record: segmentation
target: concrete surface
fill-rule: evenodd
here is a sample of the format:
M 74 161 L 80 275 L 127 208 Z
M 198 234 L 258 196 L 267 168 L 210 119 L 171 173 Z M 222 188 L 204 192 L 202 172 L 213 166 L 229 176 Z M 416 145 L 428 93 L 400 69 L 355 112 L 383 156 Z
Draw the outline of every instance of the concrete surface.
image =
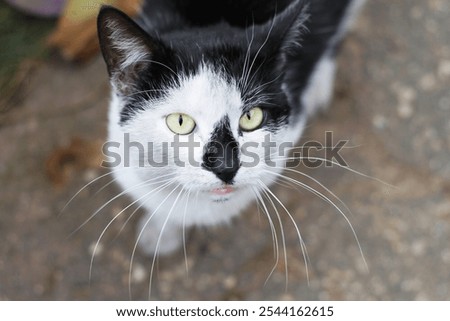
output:
M 254 205 L 230 226 L 195 230 L 189 235 L 186 261 L 182 251 L 158 260 L 152 285 L 151 299 L 178 300 L 431 300 L 446 300 L 450 298 L 450 67 L 450 3 L 445 0 L 427 0 L 393 1 L 369 1 L 358 24 L 343 46 L 335 99 L 329 111 L 311 122 L 304 139 L 324 141 L 325 131 L 332 131 L 335 140 L 350 140 L 343 154 L 351 168 L 387 183 L 364 177 L 338 167 L 310 169 L 298 168 L 322 183 L 345 203 L 351 212 L 345 211 L 358 236 L 368 267 L 368 272 L 349 224 L 334 207 L 309 192 L 277 186 L 275 190 L 300 227 L 309 255 L 309 281 L 295 230 L 287 215 L 282 215 L 286 241 L 287 266 L 282 257 L 271 275 L 274 259 L 273 244 L 269 225 Z M 0 115 L 0 299 L 17 300 L 125 300 L 130 298 L 146 300 L 149 296 L 149 273 L 152 261 L 139 253 L 135 257 L 129 285 L 129 269 L 135 234 L 135 218 L 120 231 L 127 217 L 120 219 L 108 229 L 95 258 L 90 279 L 89 274 L 91 255 L 96 241 L 107 223 L 131 201 L 123 197 L 114 202 L 77 232 L 69 237 L 96 209 L 120 192 L 107 176 L 100 179 L 82 191 L 60 215 L 64 206 L 81 187 L 107 171 L 92 165 L 98 162 L 97 148 L 105 136 L 108 90 L 105 69 L 101 59 L 80 67 L 50 60 L 31 74 L 20 99 Z M 293 175 L 325 193 L 322 187 L 304 177 Z

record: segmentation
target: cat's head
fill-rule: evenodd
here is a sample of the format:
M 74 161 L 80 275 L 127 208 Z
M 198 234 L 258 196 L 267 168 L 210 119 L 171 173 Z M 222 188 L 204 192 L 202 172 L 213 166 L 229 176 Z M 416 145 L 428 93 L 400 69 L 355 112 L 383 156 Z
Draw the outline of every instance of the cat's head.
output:
M 100 43 L 113 89 L 113 106 L 111 112 L 111 130 L 126 134 L 129 141 L 140 143 L 146 148 L 144 153 L 135 148 L 131 153 L 131 166 L 135 166 L 144 180 L 158 175 L 172 175 L 184 188 L 210 193 L 213 199 L 225 200 L 240 188 L 251 186 L 258 189 L 261 184 L 270 184 L 282 169 L 290 142 L 293 144 L 300 134 L 304 121 L 299 108 L 292 100 L 300 101 L 291 93 L 287 92 L 284 80 L 288 60 L 300 47 L 303 24 L 306 18 L 305 5 L 299 0 L 264 24 L 240 28 L 223 23 L 208 27 L 184 29 L 161 35 L 151 31 L 147 32 L 123 13 L 110 7 L 102 8 L 98 21 Z M 165 166 L 151 166 L 157 159 Z

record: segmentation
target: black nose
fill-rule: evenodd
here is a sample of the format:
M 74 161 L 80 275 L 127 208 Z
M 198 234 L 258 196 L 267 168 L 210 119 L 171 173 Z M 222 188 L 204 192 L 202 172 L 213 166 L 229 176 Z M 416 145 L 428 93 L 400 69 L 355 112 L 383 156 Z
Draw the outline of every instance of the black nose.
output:
M 227 184 L 233 184 L 234 177 L 235 177 L 239 169 L 240 165 L 238 151 L 238 143 L 234 140 L 230 140 L 225 144 L 217 141 L 209 142 L 205 148 L 205 151 L 202 164 L 203 168 L 214 173 L 220 180 Z
M 237 168 L 229 168 L 231 169 L 226 168 L 214 170 L 213 171 L 220 180 L 227 184 L 233 184 L 233 180 L 237 173 L 239 167 Z

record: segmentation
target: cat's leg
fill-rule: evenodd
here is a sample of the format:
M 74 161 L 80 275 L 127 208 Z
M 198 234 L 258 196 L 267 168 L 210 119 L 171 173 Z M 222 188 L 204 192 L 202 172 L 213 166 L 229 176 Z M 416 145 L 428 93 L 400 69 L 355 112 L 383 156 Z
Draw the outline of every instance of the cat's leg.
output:
M 334 86 L 334 82 L 336 71 L 336 56 L 339 45 L 344 37 L 354 24 L 356 19 L 366 0 L 351 0 L 335 34 L 330 38 L 326 49 L 319 60 L 316 64 L 301 97 L 301 104 L 309 117 L 319 111 L 326 109 L 329 105 L 333 97 Z
M 179 226 L 172 223 L 156 217 L 152 217 L 151 213 L 147 213 L 139 220 L 137 234 L 139 238 L 138 243 L 141 250 L 146 254 L 150 256 L 157 254 L 160 255 L 168 255 L 175 251 L 181 246 L 183 241 L 181 228 Z
M 330 103 L 333 96 L 335 75 L 336 71 L 336 59 L 334 54 L 329 53 L 325 53 L 316 65 L 305 89 L 301 97 L 304 109 L 308 116 L 312 116 L 318 111 L 326 109 Z

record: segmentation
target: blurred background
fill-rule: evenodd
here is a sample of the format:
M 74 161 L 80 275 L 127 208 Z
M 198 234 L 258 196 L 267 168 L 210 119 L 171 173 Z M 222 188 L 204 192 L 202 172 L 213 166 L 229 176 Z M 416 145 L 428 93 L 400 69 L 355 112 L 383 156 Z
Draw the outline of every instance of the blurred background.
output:
M 334 100 L 329 110 L 310 122 L 303 140 L 325 141 L 325 132 L 333 131 L 334 141 L 349 140 L 342 154 L 351 169 L 379 179 L 370 179 L 340 167 L 298 168 L 330 189 L 348 208 L 328 194 L 345 213 L 357 234 L 368 267 L 367 271 L 357 242 L 347 221 L 335 207 L 306 191 L 275 185 L 274 190 L 299 225 L 310 259 L 306 268 L 295 229 L 287 214 L 281 214 L 286 240 L 286 262 L 280 240 L 280 259 L 273 272 L 275 261 L 270 225 L 254 204 L 229 226 L 194 230 L 189 234 L 186 257 L 182 250 L 169 257 L 159 259 L 155 268 L 150 300 L 448 300 L 450 296 L 450 35 L 450 2 L 446 0 L 420 0 L 398 1 L 368 1 L 354 29 L 345 40 L 339 58 L 339 69 Z M 130 209 L 110 226 L 94 252 L 96 242 L 109 222 L 132 201 L 126 197 L 119 197 L 108 205 L 93 219 L 84 224 L 93 213 L 120 192 L 108 176 L 94 180 L 108 172 L 99 166 L 106 133 L 109 87 L 104 63 L 99 56 L 95 35 L 95 15 L 99 7 L 98 1 L 11 1 L 0 2 L 0 300 L 109 300 L 148 299 L 151 259 L 138 252 L 130 269 L 130 261 L 135 239 L 135 216 L 125 225 L 134 208 Z M 108 1 L 133 15 L 138 1 Z M 312 180 L 293 175 L 326 194 L 325 189 Z M 93 254 L 92 275 L 90 267 Z

